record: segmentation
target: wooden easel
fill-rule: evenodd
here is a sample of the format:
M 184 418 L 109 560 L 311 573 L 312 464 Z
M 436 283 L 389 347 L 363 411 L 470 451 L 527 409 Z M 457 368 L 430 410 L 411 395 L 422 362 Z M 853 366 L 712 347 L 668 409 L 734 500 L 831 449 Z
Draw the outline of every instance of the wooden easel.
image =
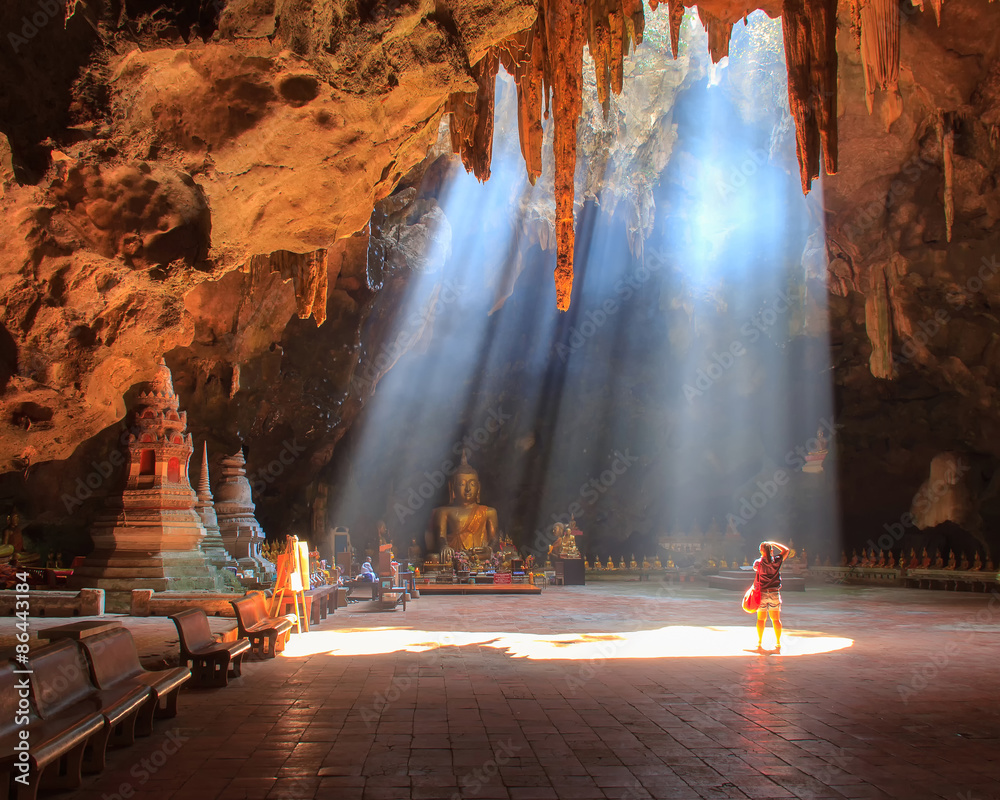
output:
M 270 615 L 279 616 L 286 593 L 290 593 L 294 601 L 297 633 L 308 632 L 308 618 L 305 594 L 305 587 L 308 582 L 308 559 L 308 543 L 299 541 L 296 536 L 288 536 L 285 551 L 277 556 L 277 576 Z M 302 555 L 304 551 L 305 557 L 305 571 L 303 571 Z

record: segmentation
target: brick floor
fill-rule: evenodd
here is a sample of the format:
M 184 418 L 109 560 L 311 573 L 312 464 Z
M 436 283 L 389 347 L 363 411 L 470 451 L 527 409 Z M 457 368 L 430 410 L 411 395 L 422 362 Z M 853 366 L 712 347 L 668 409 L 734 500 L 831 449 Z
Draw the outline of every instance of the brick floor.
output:
M 717 590 L 624 583 L 548 589 L 540 597 L 428 597 L 413 601 L 405 612 L 371 613 L 366 604 L 339 610 L 321 628 L 293 642 L 286 657 L 246 665 L 243 677 L 222 690 L 184 691 L 177 719 L 158 721 L 156 735 L 109 755 L 108 768 L 66 797 L 204 800 L 246 798 L 557 800 L 676 798 L 934 798 L 986 800 L 1000 796 L 1000 596 L 887 589 L 831 588 L 786 594 L 784 655 L 747 653 L 756 643 L 751 619 L 740 611 L 738 594 Z

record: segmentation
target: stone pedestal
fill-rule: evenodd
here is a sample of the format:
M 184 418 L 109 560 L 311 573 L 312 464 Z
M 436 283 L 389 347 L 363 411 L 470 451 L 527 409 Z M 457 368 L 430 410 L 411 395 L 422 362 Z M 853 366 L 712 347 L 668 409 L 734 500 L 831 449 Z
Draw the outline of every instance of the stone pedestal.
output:
M 189 482 L 188 470 L 193 448 L 191 437 L 186 431 L 186 413 L 179 411 L 170 372 L 161 358 L 159 370 L 148 392 L 140 394 L 134 427 L 127 444 L 128 474 L 122 497 L 108 503 L 108 512 L 96 520 L 91 531 L 95 549 L 74 572 L 68 583 L 71 588 L 93 587 L 112 592 L 128 592 L 139 587 L 161 591 L 170 589 L 213 590 L 220 586 L 220 575 L 210 566 L 199 545 L 207 533 L 195 509 L 196 496 Z

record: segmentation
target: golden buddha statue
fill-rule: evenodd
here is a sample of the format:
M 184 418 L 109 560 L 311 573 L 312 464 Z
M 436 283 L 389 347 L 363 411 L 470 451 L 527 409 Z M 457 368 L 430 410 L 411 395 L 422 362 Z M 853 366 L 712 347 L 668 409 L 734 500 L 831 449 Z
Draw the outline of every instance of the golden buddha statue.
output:
M 978 549 L 975 554 L 974 561 L 971 569 L 974 571 L 981 571 L 983 567 L 980 555 Z
M 638 565 L 634 555 L 633 553 L 629 564 L 629 570 L 638 570 Z
M 622 572 L 623 571 L 627 570 L 626 562 L 625 561 L 624 556 L 621 556 L 620 561 L 619 568 Z
M 931 558 L 929 555 L 926 547 L 924 547 L 922 551 L 920 564 L 921 568 L 927 569 L 931 566 L 932 562 Z
M 948 563 L 945 569 L 950 570 L 955 570 L 957 566 L 956 557 L 954 551 L 950 549 Z
M 607 567 L 605 567 L 609 570 L 616 570 L 612 557 L 609 556 L 607 563 Z
M 961 557 L 959 564 L 959 569 L 963 571 L 968 571 L 970 567 L 970 563 L 968 558 L 965 552 L 962 552 Z
M 661 560 L 658 555 L 653 562 L 655 570 L 660 570 L 663 568 Z
M 429 553 L 438 553 L 442 562 L 449 562 L 455 551 L 475 551 L 476 555 L 486 558 L 491 557 L 498 543 L 499 531 L 497 509 L 480 504 L 480 484 L 478 472 L 468 464 L 466 455 L 463 451 L 462 461 L 449 482 L 449 505 L 436 508 L 432 511 L 430 528 L 425 536 Z

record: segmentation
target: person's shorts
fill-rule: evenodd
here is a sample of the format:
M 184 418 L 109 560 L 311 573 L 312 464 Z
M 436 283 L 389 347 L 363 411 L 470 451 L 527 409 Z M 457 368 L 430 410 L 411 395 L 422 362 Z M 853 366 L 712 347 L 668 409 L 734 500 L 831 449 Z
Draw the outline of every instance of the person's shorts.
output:
M 765 611 L 769 609 L 780 609 L 781 603 L 781 596 L 779 590 L 765 590 L 761 592 L 761 602 L 758 611 Z

